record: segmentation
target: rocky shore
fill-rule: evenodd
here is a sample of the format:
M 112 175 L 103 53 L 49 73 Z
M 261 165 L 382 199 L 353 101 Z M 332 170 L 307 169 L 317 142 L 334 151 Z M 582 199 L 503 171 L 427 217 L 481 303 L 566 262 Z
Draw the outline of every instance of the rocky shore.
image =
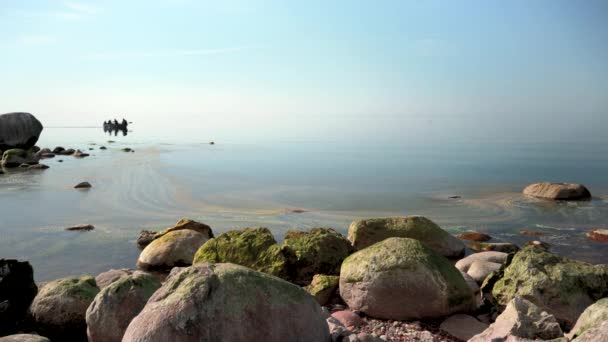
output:
M 466 246 L 465 241 L 449 234 L 428 218 L 417 216 L 361 219 L 352 223 L 346 237 L 331 228 L 315 228 L 308 231 L 290 230 L 280 244 L 265 227 L 255 227 L 224 232 L 216 236 L 209 225 L 184 218 L 172 226 L 157 232 L 143 231 L 137 242 L 141 252 L 137 262 L 138 269 L 109 270 L 96 276 L 67 277 L 42 284 L 34 284 L 32 267 L 25 261 L 0 259 L 0 337 L 0 341 L 343 341 L 605 341 L 608 336 L 608 265 L 594 265 L 561 257 L 538 245 L 518 246 L 508 253 L 494 250 L 476 252 Z

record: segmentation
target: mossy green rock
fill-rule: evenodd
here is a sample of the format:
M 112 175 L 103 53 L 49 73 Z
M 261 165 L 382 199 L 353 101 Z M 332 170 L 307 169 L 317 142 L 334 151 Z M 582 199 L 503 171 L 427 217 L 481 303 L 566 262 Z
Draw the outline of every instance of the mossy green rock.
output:
M 389 238 L 357 252 L 348 257 L 342 264 L 340 276 L 340 295 L 352 310 L 359 310 L 370 316 L 383 319 L 403 320 L 438 317 L 473 309 L 475 305 L 472 292 L 460 272 L 447 259 L 417 240 L 406 238 Z
M 87 333 L 90 342 L 108 342 L 121 341 L 125 331 L 131 321 L 143 308 L 148 300 L 152 295 L 161 285 L 159 280 L 154 276 L 150 274 L 137 271 L 130 275 L 124 276 L 113 282 L 98 293 L 94 300 L 88 308 L 86 313 Z
M 269 342 L 290 341 L 329 341 L 329 330 L 320 306 L 308 293 L 298 286 L 277 278 L 242 266 L 231 264 L 216 264 L 200 263 L 187 268 L 174 268 L 162 287 L 155 292 L 139 315 L 134 318 L 127 329 L 122 341 L 126 342 L 195 341 L 223 342 L 234 341 L 265 341 Z
M 325 305 L 329 300 L 339 286 L 339 276 L 318 274 L 313 277 L 312 281 L 309 285 L 305 287 L 305 290 L 315 298 L 320 305 Z
M 491 292 L 498 304 L 505 305 L 513 298 L 518 295 L 531 301 L 556 317 L 567 330 L 572 327 L 585 308 L 601 298 L 608 296 L 608 266 L 602 265 L 594 265 L 561 257 L 546 251 L 544 248 L 536 246 L 527 246 L 507 261 L 503 268 L 487 279 L 483 287 L 485 292 L 491 285 Z M 497 275 L 502 275 L 499 280 L 495 279 Z
M 339 233 L 330 228 L 313 228 L 308 232 L 292 230 L 286 233 L 283 247 L 288 248 L 295 257 L 290 262 L 290 272 L 293 278 L 292 281 L 297 284 L 304 285 L 309 283 L 315 274 L 338 275 L 343 261 L 351 252 L 351 246 L 348 240 Z
M 350 225 L 348 232 L 348 239 L 357 251 L 385 239 L 392 237 L 401 237 L 415 239 L 423 243 L 443 256 L 452 258 L 464 256 L 465 247 L 462 241 L 442 229 L 430 219 L 420 216 L 407 216 L 403 217 L 375 218 L 355 221 Z
M 33 164 L 38 162 L 39 158 L 35 156 L 35 154 L 30 151 L 28 151 L 21 149 L 10 149 L 5 151 L 2 155 L 2 159 L 1 164 L 6 167 L 16 167 L 24 163 L 29 164 Z
M 71 277 L 59 279 L 48 283 L 41 287 L 30 308 L 36 331 L 52 340 L 63 341 L 87 341 L 86 334 L 86 324 L 85 315 L 87 309 L 99 291 L 94 278 L 90 276 L 84 276 L 79 278 Z
M 580 336 L 588 330 L 595 327 L 600 325 L 603 321 L 608 321 L 608 297 L 600 300 L 588 307 L 581 315 L 578 319 L 575 325 L 571 331 L 567 336 L 571 339 Z
M 222 263 L 227 262 L 249 267 L 255 270 L 287 279 L 288 253 L 288 251 L 280 247 L 269 230 L 263 227 L 256 227 L 239 230 L 232 230 L 221 234 L 215 238 L 211 239 L 198 249 L 193 260 L 193 264 L 205 262 Z
M 470 242 L 467 246 L 476 252 L 481 252 L 492 251 L 506 253 L 515 253 L 521 249 L 516 245 L 511 243 L 501 243 L 479 242 Z

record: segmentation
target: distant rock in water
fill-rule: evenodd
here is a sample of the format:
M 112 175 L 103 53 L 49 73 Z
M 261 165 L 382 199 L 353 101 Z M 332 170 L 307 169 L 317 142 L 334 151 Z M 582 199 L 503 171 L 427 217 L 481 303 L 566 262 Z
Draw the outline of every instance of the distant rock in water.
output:
M 79 225 L 78 225 L 66 228 L 66 230 L 73 231 L 89 231 L 94 229 L 94 226 L 89 224 L 81 224 Z
M 79 189 L 85 189 L 90 188 L 93 186 L 90 183 L 85 181 L 85 182 L 78 183 L 78 184 L 74 186 L 74 188 Z
M 0 150 L 6 150 L 14 148 L 27 149 L 25 150 L 32 148 L 38 140 L 43 128 L 42 124 L 30 113 L 17 112 L 17 113 L 0 114 Z
M 526 195 L 545 199 L 558 200 L 588 200 L 592 197 L 590 192 L 583 184 L 567 183 L 555 183 L 543 182 L 541 183 L 536 183 L 528 186 L 522 191 Z
M 587 236 L 592 240 L 603 242 L 608 242 L 608 229 L 596 229 L 587 233 Z
M 473 232 L 464 232 L 466 233 L 461 233 L 455 236 L 461 239 L 466 240 L 481 242 L 489 241 L 492 237 L 488 235 L 483 233 Z

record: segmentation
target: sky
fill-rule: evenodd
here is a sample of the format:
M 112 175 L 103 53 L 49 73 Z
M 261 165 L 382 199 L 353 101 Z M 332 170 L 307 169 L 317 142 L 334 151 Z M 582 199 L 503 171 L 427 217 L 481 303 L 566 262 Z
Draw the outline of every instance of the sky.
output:
M 371 1 L 135 0 L 80 1 L 44 0 L 0 0 L 0 112 L 26 111 L 34 114 L 47 126 L 99 125 L 104 119 L 125 117 L 141 125 L 180 126 L 191 133 L 221 131 L 224 136 L 369 137 L 461 137 L 475 139 L 524 139 L 533 137 L 543 140 L 604 136 L 608 123 L 608 1 L 517 0 L 439 1 Z

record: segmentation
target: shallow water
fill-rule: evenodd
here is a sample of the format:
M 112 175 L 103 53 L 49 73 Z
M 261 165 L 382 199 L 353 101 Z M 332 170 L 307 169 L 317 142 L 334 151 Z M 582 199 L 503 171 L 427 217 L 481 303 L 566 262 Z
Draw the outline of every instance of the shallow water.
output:
M 584 233 L 592 228 L 608 227 L 608 147 L 602 144 L 582 143 L 556 144 L 508 143 L 399 143 L 315 141 L 241 141 L 225 139 L 211 146 L 203 137 L 190 136 L 170 139 L 158 132 L 138 132 L 110 137 L 99 128 L 46 128 L 38 145 L 52 148 L 58 145 L 86 150 L 93 148 L 91 157 L 79 159 L 64 155 L 43 161 L 52 167 L 44 171 L 18 171 L 0 175 L 0 257 L 26 259 L 33 263 L 37 281 L 84 273 L 95 274 L 110 268 L 134 267 L 139 252 L 134 243 L 140 229 L 159 229 L 170 225 L 183 216 L 207 223 L 218 233 L 235 227 L 268 226 L 279 240 L 287 229 L 329 226 L 345 233 L 352 220 L 365 217 L 418 214 L 427 216 L 451 232 L 474 230 L 488 233 L 499 240 L 521 244 L 536 239 L 550 243 L 554 252 L 595 263 L 608 263 L 608 245 L 587 240 Z M 586 183 L 595 197 L 590 202 L 556 203 L 522 197 L 520 191 L 526 184 L 539 181 L 565 181 Z M 91 223 L 97 228 L 90 232 L 68 232 L 63 228 L 80 223 Z M 549 236 L 529 237 L 518 234 L 521 229 L 547 231 Z M 73 185 L 85 180 L 94 184 L 91 190 L 74 190 Z M 130 154 L 119 149 L 128 146 L 136 151 Z M 304 209 L 304 213 L 292 213 L 291 209 Z M 101 145 L 109 147 L 106 151 L 98 150 Z M 452 195 L 460 195 L 460 199 L 448 199 Z

